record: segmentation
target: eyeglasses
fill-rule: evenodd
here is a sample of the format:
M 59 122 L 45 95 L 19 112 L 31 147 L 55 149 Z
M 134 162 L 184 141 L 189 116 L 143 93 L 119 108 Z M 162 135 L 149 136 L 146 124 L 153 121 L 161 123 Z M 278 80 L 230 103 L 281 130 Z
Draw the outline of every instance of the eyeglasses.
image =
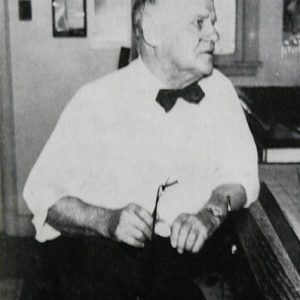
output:
M 155 205 L 152 214 L 153 220 L 151 233 L 153 234 L 151 235 L 153 238 L 155 231 L 155 227 L 157 219 L 157 215 L 158 205 L 160 198 L 162 194 L 166 189 L 167 188 L 172 186 L 176 184 L 178 184 L 178 182 L 177 180 L 170 182 L 169 181 L 169 177 L 164 184 L 159 185 L 157 192 L 156 197 Z
M 152 286 L 154 283 L 153 278 L 155 271 L 156 250 L 153 241 L 147 241 L 147 242 L 145 246 L 145 250 L 144 254 L 146 259 L 148 259 L 148 264 L 147 268 L 149 269 L 149 273 L 151 276 L 149 279 L 149 286 Z M 157 216 L 158 204 L 161 196 L 166 189 L 167 188 L 172 186 L 179 183 L 178 182 L 177 180 L 171 182 L 170 183 L 168 178 L 165 183 L 166 184 L 163 184 L 159 185 L 156 196 L 155 205 L 152 214 L 153 220 L 151 232 L 151 236 L 153 239 L 155 232 L 155 227 L 157 219 Z M 153 289 L 149 288 L 149 292 Z

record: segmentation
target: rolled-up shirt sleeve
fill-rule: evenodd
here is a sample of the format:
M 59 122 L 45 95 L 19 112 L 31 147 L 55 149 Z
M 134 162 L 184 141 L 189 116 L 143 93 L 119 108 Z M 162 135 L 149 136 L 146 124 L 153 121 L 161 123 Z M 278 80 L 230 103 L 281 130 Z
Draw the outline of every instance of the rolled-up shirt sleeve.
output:
M 86 145 L 91 138 L 90 134 L 92 130 L 91 125 L 92 123 L 90 114 L 85 109 L 86 105 L 81 104 L 83 96 L 80 90 L 66 107 L 59 120 L 53 132 L 30 173 L 24 188 L 23 195 L 24 199 L 33 215 L 32 221 L 36 230 L 36 239 L 41 242 L 56 238 L 61 233 L 46 223 L 48 209 L 65 196 L 74 196 L 74 186 L 79 185 L 85 175 L 85 163 L 90 151 L 86 151 Z
M 245 188 L 247 196 L 247 202 L 245 207 L 249 207 L 257 199 L 259 191 L 258 166 L 257 150 L 251 133 L 237 95 L 230 81 L 224 80 L 224 90 L 229 91 L 218 100 L 216 111 L 217 111 L 215 122 L 215 133 L 213 137 L 213 142 L 215 146 L 214 157 L 215 166 L 213 176 L 213 189 L 224 184 L 240 184 Z

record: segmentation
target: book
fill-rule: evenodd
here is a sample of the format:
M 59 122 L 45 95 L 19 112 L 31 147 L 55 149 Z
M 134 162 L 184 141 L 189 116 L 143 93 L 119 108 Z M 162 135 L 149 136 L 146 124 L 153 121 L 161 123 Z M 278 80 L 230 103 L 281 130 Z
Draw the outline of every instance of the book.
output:
M 284 139 L 266 138 L 262 139 L 256 140 L 257 147 L 258 151 L 259 161 L 262 163 L 300 163 L 300 139 Z

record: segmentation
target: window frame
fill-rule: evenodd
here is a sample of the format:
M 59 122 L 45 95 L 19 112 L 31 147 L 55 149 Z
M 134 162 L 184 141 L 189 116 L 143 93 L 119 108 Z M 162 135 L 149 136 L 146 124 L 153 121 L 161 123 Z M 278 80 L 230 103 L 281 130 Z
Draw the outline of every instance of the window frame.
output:
M 226 75 L 233 76 L 251 76 L 256 75 L 257 70 L 261 63 L 259 60 L 259 0 L 236 0 L 237 9 L 236 28 L 236 50 L 234 54 L 230 55 L 216 55 L 215 62 L 215 66 L 225 73 Z

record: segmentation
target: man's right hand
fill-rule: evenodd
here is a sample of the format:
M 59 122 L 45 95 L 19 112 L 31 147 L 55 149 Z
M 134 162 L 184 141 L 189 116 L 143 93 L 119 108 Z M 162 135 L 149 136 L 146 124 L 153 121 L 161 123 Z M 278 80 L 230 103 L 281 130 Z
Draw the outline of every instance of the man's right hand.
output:
M 132 203 L 121 209 L 111 210 L 111 213 L 108 230 L 111 238 L 120 242 L 123 242 L 129 245 L 136 247 L 144 247 L 146 239 L 151 239 L 151 231 L 153 219 L 151 215 L 147 210 L 136 204 Z

